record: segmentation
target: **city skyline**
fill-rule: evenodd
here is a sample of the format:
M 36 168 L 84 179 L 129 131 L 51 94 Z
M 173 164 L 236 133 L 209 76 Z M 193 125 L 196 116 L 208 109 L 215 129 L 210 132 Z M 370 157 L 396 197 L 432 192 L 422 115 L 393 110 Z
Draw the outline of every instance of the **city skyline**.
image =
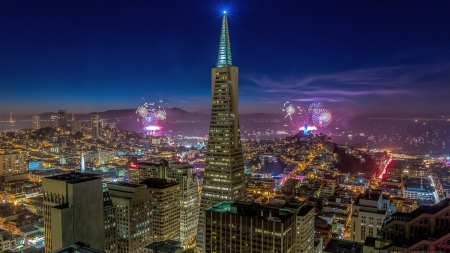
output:
M 137 107 L 143 102 L 153 102 L 162 98 L 168 107 L 179 107 L 188 111 L 206 113 L 210 112 L 210 95 L 208 70 L 216 56 L 218 36 L 207 36 L 214 33 L 222 11 L 227 10 L 234 29 L 229 36 L 236 41 L 233 46 L 234 62 L 241 67 L 240 113 L 280 113 L 284 101 L 292 101 L 304 106 L 316 101 L 324 103 L 333 112 L 343 112 L 356 114 L 373 113 L 422 114 L 431 113 L 446 115 L 449 103 L 445 96 L 449 91 L 450 36 L 445 32 L 450 22 L 445 15 L 450 8 L 448 2 L 425 3 L 375 3 L 329 2 L 321 3 L 290 2 L 281 5 L 273 1 L 255 4 L 251 1 L 243 3 L 232 2 L 222 5 L 212 4 L 207 1 L 192 3 L 120 3 L 90 2 L 82 5 L 49 1 L 45 3 L 1 3 L 0 20 L 7 28 L 0 32 L 4 42 L 0 49 L 2 56 L 0 82 L 5 88 L 0 95 L 1 105 L 0 114 L 40 113 L 62 109 L 77 113 L 85 113 L 115 109 L 127 109 Z

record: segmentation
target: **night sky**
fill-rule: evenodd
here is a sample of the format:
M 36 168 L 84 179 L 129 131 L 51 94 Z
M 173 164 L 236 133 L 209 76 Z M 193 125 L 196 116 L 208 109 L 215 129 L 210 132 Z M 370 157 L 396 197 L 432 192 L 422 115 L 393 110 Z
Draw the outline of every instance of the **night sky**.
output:
M 210 109 L 211 69 L 216 65 L 222 10 L 228 10 L 233 63 L 240 71 L 239 89 L 240 113 L 258 112 L 281 113 L 283 102 L 288 101 L 304 107 L 313 101 L 321 102 L 333 112 L 345 112 L 354 114 L 379 113 L 398 113 L 409 115 L 436 114 L 450 116 L 450 1 L 263 1 L 257 0 L 224 2 L 210 1 L 15 1 L 0 1 L 0 116 L 9 113 L 40 113 L 65 109 L 74 113 L 135 108 L 146 102 L 157 101 L 162 98 L 167 107 L 179 107 L 192 112 L 208 113 Z

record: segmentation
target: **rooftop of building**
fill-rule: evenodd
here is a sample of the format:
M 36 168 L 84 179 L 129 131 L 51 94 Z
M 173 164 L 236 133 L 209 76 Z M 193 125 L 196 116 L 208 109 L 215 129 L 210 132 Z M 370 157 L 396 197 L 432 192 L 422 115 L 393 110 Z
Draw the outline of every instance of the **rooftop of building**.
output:
M 54 176 L 46 177 L 46 179 L 58 180 L 59 181 L 64 181 L 68 183 L 77 183 L 94 180 L 103 178 L 100 174 L 89 173 L 73 172 L 69 172 L 71 173 L 62 174 Z
M 364 246 L 374 247 L 375 245 L 376 238 L 374 237 L 368 237 L 370 236 L 366 237 L 364 244 Z
M 432 206 L 424 205 L 419 206 L 419 208 L 418 208 L 413 211 L 409 213 L 399 212 L 395 212 L 395 213 L 391 215 L 391 217 L 386 219 L 386 223 L 388 223 L 394 220 L 409 221 L 423 214 L 435 214 L 440 211 L 450 206 L 450 199 L 446 198 Z
M 107 183 L 107 185 L 114 185 L 128 187 L 132 188 L 136 188 L 142 186 L 141 184 L 127 183 L 129 182 L 121 181 L 117 181 L 119 182 L 115 182 Z
M 181 243 L 176 241 L 170 240 L 165 240 L 167 241 L 153 242 L 153 243 L 146 246 L 144 247 L 148 249 L 163 251 L 164 252 L 174 252 L 178 250 L 182 249 L 184 248 L 180 246 Z
M 245 216 L 254 217 L 278 219 L 281 221 L 283 221 L 295 214 L 290 210 L 268 205 L 262 205 L 258 203 L 237 201 L 236 202 L 230 201 L 224 201 L 217 204 L 206 209 L 208 211 L 218 212 L 225 213 L 232 213 Z M 265 213 L 264 216 L 261 216 L 261 213 Z
M 301 208 L 297 214 L 297 216 L 303 216 L 307 214 L 315 208 L 314 206 L 310 205 L 306 205 L 305 207 Z
M 363 244 L 350 241 L 343 240 L 337 239 L 332 238 L 334 239 L 331 239 L 327 246 L 324 250 L 324 252 L 341 253 L 362 253 L 363 251 Z
M 378 200 L 380 196 L 381 194 L 382 196 L 382 191 L 380 190 L 374 190 L 368 189 L 370 190 L 367 190 L 361 195 L 359 199 L 370 200 Z
M 90 248 L 90 246 L 91 245 L 80 242 L 77 242 L 77 243 L 51 252 L 54 253 L 103 253 L 105 252 L 101 251 L 94 249 Z
M 140 184 L 145 185 L 149 188 L 163 189 L 167 188 L 172 187 L 179 184 L 173 182 L 169 182 L 165 179 L 159 178 L 150 178 L 140 182 Z

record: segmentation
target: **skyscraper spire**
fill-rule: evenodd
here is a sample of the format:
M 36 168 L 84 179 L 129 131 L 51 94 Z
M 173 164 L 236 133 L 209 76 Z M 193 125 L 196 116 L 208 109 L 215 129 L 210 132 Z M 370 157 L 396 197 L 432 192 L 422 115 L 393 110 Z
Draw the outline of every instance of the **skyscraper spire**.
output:
M 247 196 L 241 139 L 238 116 L 238 67 L 232 65 L 227 19 L 226 12 L 224 12 L 221 29 L 221 34 L 217 67 L 212 69 L 212 81 L 211 85 L 212 93 L 212 106 L 210 126 L 208 140 L 201 200 L 198 231 L 196 245 L 201 253 L 213 252 L 214 246 L 206 236 L 206 230 L 207 224 L 206 209 L 223 201 L 234 201 L 245 200 Z
M 232 61 L 230 43 L 228 26 L 227 15 L 226 11 L 224 11 L 222 22 L 220 40 L 218 58 L 217 63 L 217 67 L 233 66 L 232 65 Z

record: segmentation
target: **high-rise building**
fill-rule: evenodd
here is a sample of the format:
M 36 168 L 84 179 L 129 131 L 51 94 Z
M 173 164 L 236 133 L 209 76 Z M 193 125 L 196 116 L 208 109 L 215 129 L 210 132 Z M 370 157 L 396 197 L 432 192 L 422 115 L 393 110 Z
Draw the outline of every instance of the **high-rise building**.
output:
M 365 191 L 365 192 L 358 196 L 355 202 L 352 206 L 351 227 L 351 240 L 355 242 L 364 242 L 367 237 L 376 237 L 377 234 L 381 229 L 382 224 L 385 218 L 388 211 L 395 212 L 395 210 L 391 210 L 390 201 L 389 196 L 384 197 L 381 190 L 373 190 L 369 189 Z
M 296 234 L 295 236 L 296 214 L 292 210 L 271 206 L 264 206 L 257 203 L 224 201 L 207 209 L 205 215 L 206 231 L 205 252 L 228 253 L 253 252 L 294 252 Z
M 115 253 L 116 251 L 116 224 L 115 209 L 111 199 L 107 185 L 104 182 L 103 187 L 103 204 L 104 216 L 105 224 L 104 222 L 105 232 L 105 250 L 103 250 L 107 253 Z
M 59 116 L 57 115 L 51 115 L 50 117 L 51 123 L 51 127 L 53 128 L 57 128 L 59 123 Z
M 445 199 L 432 206 L 421 206 L 417 209 L 409 213 L 399 212 L 394 213 L 385 220 L 380 233 L 379 238 L 370 238 L 376 243 L 372 243 L 372 251 L 366 252 L 450 252 L 450 199 Z
M 180 205 L 180 221 L 179 219 L 180 233 L 179 240 L 185 249 L 194 247 L 197 232 L 199 213 L 199 196 L 197 178 L 195 169 L 188 163 L 169 163 L 165 160 L 161 160 L 160 164 L 156 163 L 145 162 L 131 163 L 129 171 L 129 181 L 132 183 L 139 183 L 147 179 L 154 178 L 162 178 L 166 179 L 170 182 L 174 182 L 180 184 L 180 193 L 178 201 Z
M 190 248 L 194 247 L 197 233 L 199 213 L 200 203 L 196 171 L 189 163 L 171 163 L 167 172 L 167 177 L 173 182 L 177 182 L 180 186 L 180 194 L 179 198 L 180 208 L 180 218 L 179 222 L 180 230 L 180 238 L 179 240 L 182 244 L 184 248 Z
M 58 113 L 58 127 L 60 127 L 64 129 L 66 129 L 67 125 L 67 111 L 65 110 L 59 110 Z
M 162 178 L 166 179 L 168 167 L 168 161 L 162 159 L 158 165 L 158 163 L 146 162 L 131 162 L 129 165 L 129 182 L 132 183 L 139 183 L 147 179 L 152 178 Z
M 73 244 L 77 242 L 83 242 L 87 243 L 94 249 L 103 251 L 105 246 L 104 215 L 103 204 L 102 180 L 101 175 L 95 174 L 73 172 L 65 174 L 43 178 L 42 185 L 43 192 L 45 240 L 45 252 L 50 252 Z
M 150 201 L 151 197 L 145 185 L 122 182 L 107 183 L 107 185 L 115 211 L 116 225 L 116 253 L 143 252 L 145 246 L 152 242 L 151 237 L 150 208 Z
M 32 128 L 35 129 L 40 129 L 40 116 L 38 115 L 33 115 L 32 118 Z
M 72 133 L 82 132 L 80 131 L 82 131 L 81 120 L 82 119 L 78 118 L 72 121 Z
M 99 132 L 99 122 L 100 120 L 99 115 L 91 115 L 90 123 L 91 127 L 91 135 L 93 139 L 99 138 L 100 133 Z
M 151 215 L 150 217 L 152 241 L 156 242 L 170 240 L 179 241 L 180 233 L 180 191 L 179 184 L 170 182 L 165 179 L 159 178 L 150 178 L 140 183 L 146 185 L 151 197 L 150 205 Z
M 22 153 L 12 153 L 10 154 L 0 154 L 0 176 L 10 176 L 12 175 L 25 173 L 27 169 L 27 165 L 24 159 L 24 154 Z
M 197 245 L 199 249 L 204 251 L 205 243 L 205 210 L 210 207 L 223 201 L 236 201 L 244 199 L 247 194 L 245 186 L 245 176 L 238 118 L 238 68 L 232 65 L 230 44 L 227 17 L 225 12 L 222 21 L 217 67 L 212 69 L 212 109 L 209 133 L 205 166 L 205 171 L 203 183 L 199 224 L 197 240 Z
M 315 210 L 314 206 L 308 205 L 304 202 L 290 202 L 283 205 L 282 208 L 287 209 L 292 211 L 296 214 L 295 219 L 295 247 L 293 252 L 298 253 L 314 253 L 314 245 L 315 225 L 314 221 L 315 215 Z

